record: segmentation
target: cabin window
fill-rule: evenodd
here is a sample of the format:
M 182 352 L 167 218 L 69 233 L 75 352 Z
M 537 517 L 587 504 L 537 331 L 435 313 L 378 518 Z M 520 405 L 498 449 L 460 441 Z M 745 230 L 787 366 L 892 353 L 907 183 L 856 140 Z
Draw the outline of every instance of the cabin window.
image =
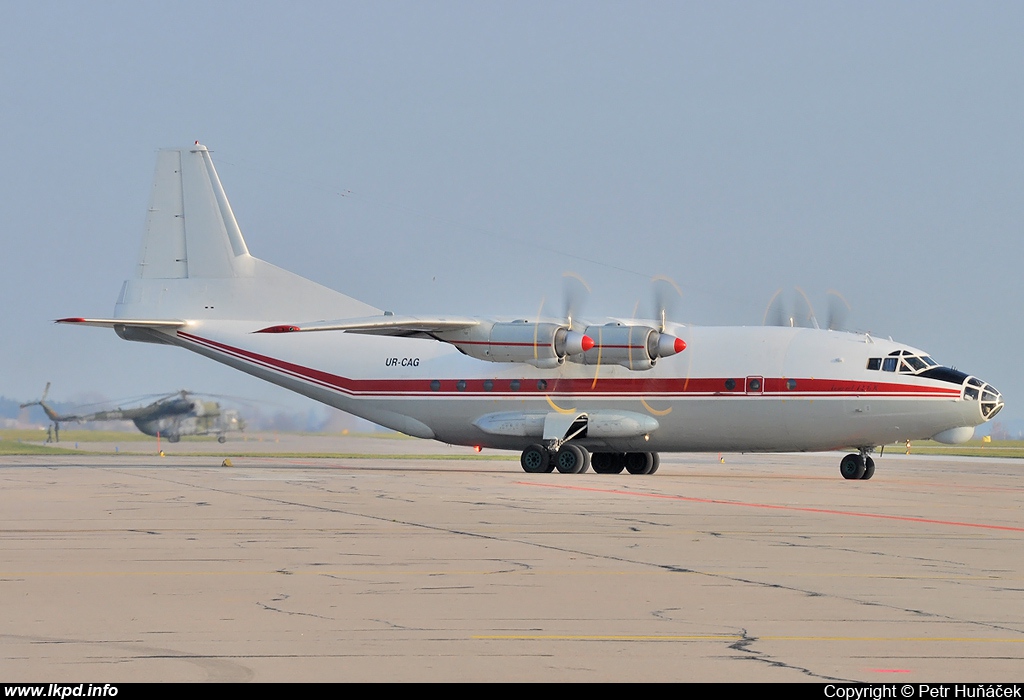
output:
M 484 390 L 489 392 L 493 390 L 494 384 L 492 380 L 485 380 L 483 384 L 483 386 Z
M 546 390 L 547 388 L 547 381 L 543 379 L 537 381 L 537 390 L 542 391 Z
M 881 358 L 869 358 L 867 365 L 867 370 L 881 370 Z
M 436 380 L 432 380 L 430 383 L 430 387 L 431 391 L 435 391 L 436 392 L 440 390 L 441 386 L 440 381 Z
M 748 381 L 748 391 L 756 392 L 761 390 L 761 384 L 760 380 L 756 379 L 752 379 Z
M 513 391 L 519 391 L 520 389 L 520 381 L 518 380 L 512 380 L 510 383 L 510 389 Z
M 735 390 L 736 384 L 734 379 L 730 378 L 725 381 L 725 386 L 726 390 L 731 391 Z
M 459 380 L 456 385 L 457 390 L 461 392 L 466 390 L 466 385 L 467 387 L 466 381 L 462 380 Z
M 786 386 L 787 390 L 792 390 L 796 389 L 797 383 L 795 379 L 788 379 L 786 382 Z

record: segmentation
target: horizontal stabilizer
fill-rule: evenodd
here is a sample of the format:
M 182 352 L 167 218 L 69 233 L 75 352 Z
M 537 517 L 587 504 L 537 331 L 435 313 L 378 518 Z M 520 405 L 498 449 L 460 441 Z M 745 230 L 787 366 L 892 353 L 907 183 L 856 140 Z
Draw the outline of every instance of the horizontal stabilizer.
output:
M 93 318 L 70 317 L 55 320 L 55 323 L 73 324 L 87 326 L 110 328 L 117 326 L 157 329 L 180 328 L 187 325 L 187 321 L 177 320 L 155 319 L 132 319 L 110 318 L 105 319 Z

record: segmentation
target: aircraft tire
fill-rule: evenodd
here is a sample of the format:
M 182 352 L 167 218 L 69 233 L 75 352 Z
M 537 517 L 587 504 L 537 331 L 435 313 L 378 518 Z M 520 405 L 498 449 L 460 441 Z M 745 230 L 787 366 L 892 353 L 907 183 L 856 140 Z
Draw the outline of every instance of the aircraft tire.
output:
M 626 453 L 624 457 L 625 468 L 630 474 L 639 475 L 649 475 L 654 467 L 654 461 L 652 453 L 640 452 L 634 452 L 632 453 Z
M 579 448 L 582 453 L 584 457 L 583 467 L 576 473 L 586 473 L 590 469 L 592 460 L 590 452 L 587 449 L 580 446 Z
M 222 435 L 221 435 L 219 436 L 218 437 L 218 442 L 222 444 L 226 442 L 226 437 Z
M 550 471 L 550 456 L 547 449 L 541 445 L 535 444 L 527 447 L 523 452 L 521 456 L 521 465 L 524 471 L 528 473 L 542 473 Z
M 562 446 L 558 451 L 556 457 L 556 467 L 560 473 L 569 473 L 574 474 L 581 473 L 586 470 L 589 465 L 588 455 L 580 446 L 569 443 Z
M 591 455 L 591 466 L 594 472 L 600 474 L 617 474 L 622 472 L 624 468 L 624 463 L 620 453 L 596 452 Z
M 656 473 L 660 465 L 660 454 L 656 452 L 651 453 L 652 459 L 652 467 L 647 473 L 648 475 L 652 475 Z
M 842 460 L 840 466 L 840 471 L 844 479 L 851 480 L 857 480 L 861 479 L 866 471 L 866 467 L 861 455 L 852 453 L 845 456 Z
M 862 480 L 866 480 L 871 479 L 874 473 L 875 469 L 875 465 L 874 460 L 870 457 L 866 457 L 865 462 L 865 469 L 864 473 L 860 478 Z
M 180 436 L 178 435 L 167 435 L 166 438 L 170 443 L 176 443 L 180 441 Z

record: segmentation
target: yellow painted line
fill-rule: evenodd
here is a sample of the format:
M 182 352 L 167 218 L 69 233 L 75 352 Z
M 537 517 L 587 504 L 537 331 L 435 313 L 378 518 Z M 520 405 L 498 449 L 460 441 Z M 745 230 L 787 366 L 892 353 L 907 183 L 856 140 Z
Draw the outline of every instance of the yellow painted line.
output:
M 545 641 L 738 641 L 748 638 L 738 635 L 473 635 L 471 639 L 482 640 Z M 1024 643 L 1024 637 L 1018 638 L 952 637 L 866 637 L 844 636 L 766 636 L 756 635 L 756 641 L 812 641 L 873 642 L 939 642 L 962 643 L 974 642 L 995 643 Z

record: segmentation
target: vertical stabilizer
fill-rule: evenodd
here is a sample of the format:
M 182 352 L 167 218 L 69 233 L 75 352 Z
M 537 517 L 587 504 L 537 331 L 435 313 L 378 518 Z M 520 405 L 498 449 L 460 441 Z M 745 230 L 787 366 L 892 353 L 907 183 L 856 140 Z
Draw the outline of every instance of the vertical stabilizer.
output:
M 285 320 L 289 322 L 348 318 L 380 314 L 380 310 L 269 264 L 250 255 L 207 148 L 197 142 L 191 149 L 160 150 L 136 277 L 125 282 L 115 310 L 116 318 L 185 318 Z
M 249 253 L 207 148 L 197 143 L 189 150 L 164 150 L 159 152 L 146 228 L 137 274 L 138 278 L 222 278 L 243 276 L 248 269 L 244 262 Z

